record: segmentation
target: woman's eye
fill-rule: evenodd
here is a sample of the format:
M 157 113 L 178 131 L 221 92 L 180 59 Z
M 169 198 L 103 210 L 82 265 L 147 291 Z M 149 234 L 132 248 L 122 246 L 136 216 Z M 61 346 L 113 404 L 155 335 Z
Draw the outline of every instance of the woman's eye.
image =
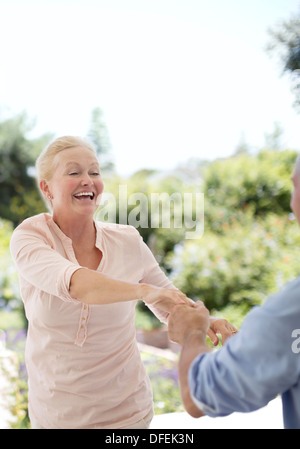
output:
M 71 175 L 69 176 L 76 175 L 78 174 L 78 172 L 72 172 L 68 174 Z

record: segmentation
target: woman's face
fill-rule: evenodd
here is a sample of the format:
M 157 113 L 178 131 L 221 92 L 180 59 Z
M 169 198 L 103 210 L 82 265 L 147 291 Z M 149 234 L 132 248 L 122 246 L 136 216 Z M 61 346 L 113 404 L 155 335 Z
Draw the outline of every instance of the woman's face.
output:
M 97 208 L 97 198 L 103 191 L 104 186 L 100 174 L 99 164 L 93 152 L 83 147 L 74 147 L 62 151 L 55 156 L 55 170 L 51 179 L 48 183 L 41 181 L 45 184 L 41 188 L 47 196 L 51 195 L 53 214 L 62 218 L 65 213 L 70 218 L 70 214 L 93 215 Z

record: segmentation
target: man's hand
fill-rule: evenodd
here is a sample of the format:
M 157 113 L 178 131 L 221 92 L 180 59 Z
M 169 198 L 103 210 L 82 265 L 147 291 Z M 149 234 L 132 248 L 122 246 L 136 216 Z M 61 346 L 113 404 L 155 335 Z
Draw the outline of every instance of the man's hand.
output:
M 186 304 L 178 305 L 174 306 L 169 317 L 168 324 L 169 339 L 183 346 L 184 342 L 190 333 L 196 332 L 205 339 L 207 333 L 210 325 L 209 318 L 209 312 L 201 301 L 199 301 L 192 307 Z

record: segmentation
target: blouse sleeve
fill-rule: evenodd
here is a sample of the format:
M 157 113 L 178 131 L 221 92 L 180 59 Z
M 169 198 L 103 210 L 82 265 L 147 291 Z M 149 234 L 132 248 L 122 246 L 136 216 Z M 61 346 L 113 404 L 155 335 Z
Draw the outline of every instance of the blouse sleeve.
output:
M 58 253 L 45 238 L 42 234 L 35 230 L 25 230 L 17 228 L 13 234 L 10 243 L 10 249 L 12 257 L 16 265 L 19 276 L 30 284 L 35 288 L 52 295 L 56 296 L 65 301 L 72 302 L 77 302 L 77 300 L 71 297 L 69 293 L 69 288 L 71 277 L 75 271 L 82 267 L 68 260 Z
M 149 284 L 157 287 L 174 289 L 176 288 L 168 278 L 160 267 L 154 256 L 148 246 L 144 242 L 140 235 L 140 246 L 142 258 L 143 273 L 143 277 L 140 282 Z M 161 322 L 167 324 L 169 313 L 161 310 L 157 307 L 147 305 L 148 307 Z

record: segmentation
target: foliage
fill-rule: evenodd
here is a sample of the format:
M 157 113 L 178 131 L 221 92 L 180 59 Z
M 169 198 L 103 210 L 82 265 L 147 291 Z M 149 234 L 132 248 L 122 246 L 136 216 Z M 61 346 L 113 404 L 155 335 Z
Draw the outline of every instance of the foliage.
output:
M 9 310 L 2 309 L 2 311 L 0 307 L 0 334 L 2 330 L 3 331 L 16 328 L 23 329 L 24 327 L 24 321 L 23 316 L 20 311 L 13 309 L 15 310 L 7 309 Z
M 112 173 L 114 169 L 114 165 L 112 161 L 110 152 L 111 148 L 108 132 L 107 128 L 105 124 L 102 110 L 98 107 L 92 110 L 91 114 L 90 127 L 87 134 L 87 138 L 91 141 L 95 148 L 100 162 L 101 168 L 101 172 Z
M 212 226 L 214 230 L 218 230 L 215 221 L 220 221 L 218 217 L 225 217 L 226 222 L 229 217 L 239 219 L 247 209 L 251 208 L 255 216 L 262 216 L 269 212 L 281 214 L 290 211 L 291 182 L 290 180 L 297 154 L 294 150 L 278 151 L 263 150 L 256 156 L 242 154 L 223 160 L 218 160 L 209 165 L 204 173 L 203 189 L 207 206 L 205 210 L 206 227 Z
M 117 199 L 117 207 L 119 207 L 118 189 L 120 184 L 125 184 L 128 197 L 137 192 L 143 193 L 150 205 L 152 192 L 172 194 L 178 192 L 195 192 L 200 188 L 205 194 L 205 231 L 201 240 L 186 240 L 184 222 L 180 229 L 173 227 L 164 228 L 160 225 L 156 228 L 151 228 L 151 207 L 149 211 L 147 228 L 138 227 L 139 231 L 157 259 L 160 265 L 179 288 L 192 298 L 202 298 L 210 309 L 218 310 L 230 304 L 242 306 L 244 314 L 254 305 L 262 303 L 269 293 L 280 287 L 282 283 L 298 275 L 296 249 L 299 242 L 297 222 L 290 220 L 291 177 L 297 153 L 291 150 L 284 151 L 265 149 L 254 155 L 240 153 L 230 158 L 213 162 L 202 167 L 201 172 L 203 176 L 202 182 L 195 187 L 188 184 L 178 176 L 164 176 L 157 172 L 146 170 L 138 172 L 127 180 L 112 178 L 105 187 L 112 192 Z M 126 222 L 136 204 L 130 204 L 125 218 Z M 172 220 L 175 214 L 175 209 L 171 209 Z M 141 311 L 148 312 L 146 308 L 140 307 Z M 121 217 L 117 213 L 116 222 Z
M 0 218 L 0 307 L 8 306 L 8 303 L 12 307 L 19 310 L 22 308 L 21 303 L 19 296 L 19 291 L 18 280 L 16 270 L 9 251 L 9 243 L 12 231 L 12 227 L 11 223 L 7 221 Z
M 295 106 L 300 107 L 300 13 L 295 17 L 293 17 L 289 20 L 285 20 L 281 22 L 275 27 L 269 30 L 270 37 L 270 41 L 266 49 L 272 54 L 275 54 L 280 59 L 280 63 L 282 67 L 282 72 L 290 75 L 292 80 L 292 90 L 294 91 L 296 99 L 295 102 Z
M 15 386 L 15 391 L 14 395 L 15 399 L 15 404 L 11 408 L 11 412 L 15 419 L 11 424 L 11 429 L 29 429 L 31 428 L 28 410 L 28 391 L 27 380 L 21 379 L 17 377 L 11 380 Z
M 113 221 L 117 223 L 128 224 L 133 224 L 137 228 L 143 239 L 154 253 L 161 267 L 167 271 L 167 268 L 164 263 L 166 255 L 170 252 L 172 252 L 175 245 L 184 239 L 186 230 L 184 224 L 184 211 L 182 207 L 182 197 L 184 193 L 195 193 L 199 191 L 199 186 L 194 186 L 188 185 L 181 179 L 177 176 L 165 175 L 153 170 L 142 170 L 137 172 L 128 179 L 124 179 L 118 176 L 104 179 L 105 193 L 108 194 L 108 201 L 114 209 L 110 215 L 109 206 L 106 210 L 106 204 L 96 213 L 96 218 L 106 221 Z M 167 211 L 168 219 L 164 223 L 164 211 Z M 181 225 L 177 227 L 176 218 Z
M 15 117 L 0 122 L 0 190 L 1 194 L 0 217 L 11 221 L 15 226 L 20 223 L 23 219 L 34 214 L 39 213 L 44 210 L 44 204 L 38 192 L 35 179 L 32 174 L 32 170 L 37 155 L 41 150 L 46 142 L 50 139 L 50 135 L 45 135 L 37 139 L 30 139 L 26 137 L 33 126 L 29 121 L 27 115 L 23 113 Z
M 17 356 L 17 361 L 16 372 L 10 376 L 10 381 L 14 388 L 13 397 L 14 397 L 10 409 L 13 419 L 11 423 L 11 428 L 16 429 L 30 429 L 30 423 L 28 409 L 28 395 L 27 372 L 25 367 L 24 354 L 25 347 L 26 331 L 13 332 L 13 339 L 10 335 L 11 341 L 7 341 L 7 346 L 12 348 L 12 349 Z
M 156 415 L 160 414 L 184 411 L 184 407 L 183 407 L 180 394 L 178 378 L 177 361 L 175 360 L 169 360 L 163 357 L 153 354 L 142 352 L 141 355 L 146 371 L 149 376 L 151 383 L 153 392 L 154 410 Z
M 191 298 L 203 300 L 209 309 L 215 309 L 219 310 L 229 304 L 246 305 L 248 310 L 253 306 L 262 303 L 269 294 L 282 287 L 284 283 L 299 275 L 298 252 L 300 241 L 298 224 L 287 217 L 278 218 L 274 215 L 252 221 L 247 213 L 244 222 L 236 221 L 230 224 L 223 222 L 223 233 L 205 232 L 203 238 L 197 241 L 186 241 L 177 248 L 174 255 L 169 262 L 173 270 L 173 280 L 176 286 L 182 290 Z
M 0 358 L 0 374 L 5 377 L 11 387 L 9 389 L 10 397 L 6 398 L 11 417 L 10 427 L 14 429 L 30 429 L 30 424 L 28 412 L 28 395 L 27 374 L 24 361 L 24 351 L 25 347 L 26 331 L 18 326 L 20 325 L 18 318 L 11 327 L 2 332 L 5 337 L 5 342 L 6 346 L 4 350 L 7 357 Z M 0 322 L 2 318 L 3 312 L 0 312 Z

